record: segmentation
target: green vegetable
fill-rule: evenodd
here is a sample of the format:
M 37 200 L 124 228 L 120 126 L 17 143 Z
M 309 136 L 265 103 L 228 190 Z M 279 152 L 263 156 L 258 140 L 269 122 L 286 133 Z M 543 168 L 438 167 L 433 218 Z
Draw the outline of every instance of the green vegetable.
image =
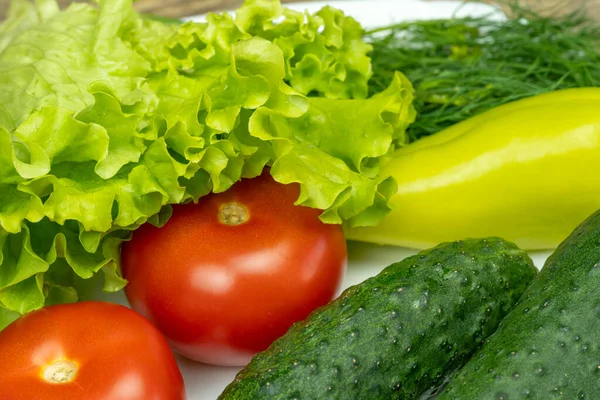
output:
M 504 20 L 490 17 L 474 18 L 460 18 L 402 23 L 394 26 L 377 29 L 366 37 L 373 46 L 373 77 L 370 82 L 370 91 L 376 93 L 384 89 L 391 80 L 395 71 L 403 71 L 414 84 L 416 91 L 415 105 L 420 116 L 408 131 L 411 140 L 436 133 L 447 127 L 508 102 L 559 89 L 593 86 L 600 86 L 600 47 L 598 43 L 600 24 L 580 13 L 560 16 L 545 17 L 515 6 L 516 2 L 507 2 L 513 5 L 510 19 Z
M 556 249 L 517 305 L 502 322 L 497 330 L 474 357 L 451 381 L 449 385 L 442 393 L 438 400 L 454 399 L 518 399 L 522 398 L 543 399 L 596 399 L 600 390 L 600 363 L 598 319 L 600 308 L 597 292 L 600 285 L 600 212 L 597 212 L 584 222 Z
M 416 399 L 423 393 L 433 391 L 456 369 L 462 367 L 488 335 L 495 331 L 499 323 L 520 297 L 537 272 L 528 256 L 514 245 L 497 238 L 469 240 L 443 244 L 389 266 L 377 276 L 347 290 L 336 300 L 311 314 L 305 321 L 296 324 L 264 352 L 258 354 L 220 396 L 220 400 L 273 399 Z
M 8 18 L 0 27 L 0 329 L 18 315 L 51 303 L 77 301 L 92 285 L 91 278 L 103 275 L 105 290 L 119 290 L 126 284 L 120 273 L 118 248 L 142 223 L 162 224 L 169 218 L 171 205 L 195 200 L 208 193 L 224 191 L 241 178 L 257 176 L 267 165 L 276 180 L 283 183 L 298 182 L 302 192 L 297 204 L 323 209 L 322 221 L 352 225 L 373 224 L 389 211 L 387 201 L 396 188 L 393 180 L 378 176 L 379 165 L 389 159 L 394 149 L 406 141 L 404 130 L 414 118 L 411 84 L 398 73 L 389 89 L 369 99 L 365 98 L 370 66 L 364 54 L 370 49 L 359 41 L 363 30 L 354 20 L 329 7 L 302 23 L 296 14 L 286 12 L 284 28 L 267 29 L 282 12 L 278 1 L 250 1 L 240 9 L 237 23 L 229 15 L 209 15 L 207 23 L 172 24 L 141 17 L 133 11 L 131 0 L 100 0 L 99 8 L 78 2 L 61 12 L 55 0 L 14 1 Z M 257 27 L 249 21 L 260 21 L 262 38 L 250 32 Z M 328 97 L 307 97 L 303 90 L 322 93 Z

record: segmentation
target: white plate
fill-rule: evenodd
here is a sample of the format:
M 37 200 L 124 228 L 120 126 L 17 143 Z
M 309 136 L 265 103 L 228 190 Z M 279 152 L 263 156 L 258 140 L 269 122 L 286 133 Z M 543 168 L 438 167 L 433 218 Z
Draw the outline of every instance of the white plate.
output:
M 343 10 L 346 14 L 355 18 L 367 28 L 382 26 L 406 20 L 424 19 L 447 18 L 454 16 L 481 16 L 491 14 L 495 9 L 487 5 L 471 3 L 461 6 L 455 1 L 386 0 L 385 0 L 358 0 L 354 1 L 333 1 L 329 3 Z M 414 250 L 390 247 L 385 247 L 359 243 L 349 243 L 349 267 L 343 284 L 344 288 L 358 283 L 378 273 L 386 266 L 416 253 Z M 234 378 L 240 368 L 227 368 L 202 365 L 179 357 L 179 364 L 184 377 L 189 400 L 214 400 Z M 288 7 L 301 11 L 306 9 L 313 13 L 328 3 L 324 2 L 308 2 L 302 3 L 287 4 Z M 548 254 L 544 253 L 536 253 L 531 255 L 537 266 L 541 267 Z M 198 21 L 204 18 L 200 16 L 189 19 Z

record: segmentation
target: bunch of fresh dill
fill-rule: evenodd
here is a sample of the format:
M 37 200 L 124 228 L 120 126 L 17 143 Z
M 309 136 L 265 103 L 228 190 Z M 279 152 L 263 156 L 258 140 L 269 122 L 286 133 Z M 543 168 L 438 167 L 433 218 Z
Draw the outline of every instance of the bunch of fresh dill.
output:
M 420 116 L 408 131 L 411 141 L 435 133 L 444 128 L 492 108 L 511 101 L 558 89 L 592 86 L 600 86 L 600 23 L 593 21 L 580 12 L 560 17 L 545 17 L 514 5 L 511 19 L 502 20 L 489 17 L 407 22 L 369 32 L 366 39 L 374 45 L 372 56 L 374 74 L 370 82 L 371 93 L 379 92 L 387 86 L 396 70 L 404 72 L 413 83 L 416 90 L 415 104 Z

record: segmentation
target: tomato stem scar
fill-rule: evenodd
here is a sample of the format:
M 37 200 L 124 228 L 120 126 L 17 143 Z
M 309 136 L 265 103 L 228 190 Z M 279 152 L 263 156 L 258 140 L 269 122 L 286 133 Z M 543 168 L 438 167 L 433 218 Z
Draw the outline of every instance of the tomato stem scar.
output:
M 45 367 L 42 373 L 42 378 L 46 381 L 53 384 L 61 384 L 68 383 L 73 381 L 78 371 L 78 368 L 76 364 L 70 361 L 66 360 L 59 360 Z
M 219 210 L 219 221 L 224 224 L 234 226 L 242 224 L 248 221 L 249 217 L 249 213 L 248 209 L 244 205 L 234 202 L 222 204 Z

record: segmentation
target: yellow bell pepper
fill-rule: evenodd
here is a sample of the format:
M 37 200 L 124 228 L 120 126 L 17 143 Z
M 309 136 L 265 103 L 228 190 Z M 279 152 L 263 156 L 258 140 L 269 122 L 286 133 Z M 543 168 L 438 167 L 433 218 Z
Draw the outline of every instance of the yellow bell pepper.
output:
M 382 174 L 393 176 L 398 183 L 398 192 L 391 200 L 392 212 L 376 227 L 350 229 L 346 232 L 349 239 L 419 248 L 426 248 L 441 242 L 474 237 L 500 236 L 530 250 L 555 248 L 582 221 L 600 207 L 600 87 L 564 90 L 537 96 L 504 105 L 472 118 L 400 149 Z

